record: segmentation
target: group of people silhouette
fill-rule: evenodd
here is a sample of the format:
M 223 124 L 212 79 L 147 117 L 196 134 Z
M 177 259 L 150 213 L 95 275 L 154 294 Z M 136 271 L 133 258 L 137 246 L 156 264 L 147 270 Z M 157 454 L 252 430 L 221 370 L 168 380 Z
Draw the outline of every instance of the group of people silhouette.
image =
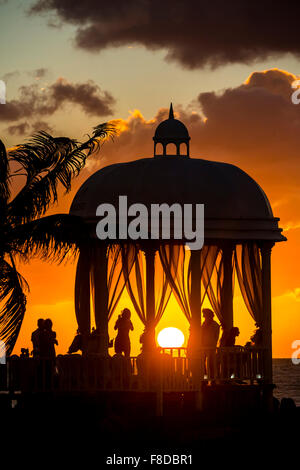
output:
M 31 336 L 31 340 L 33 345 L 33 349 L 32 353 L 33 357 L 38 358 L 42 358 L 55 359 L 56 355 L 55 349 L 55 345 L 58 345 L 58 342 L 56 338 L 56 332 L 52 328 L 53 325 L 51 319 L 44 319 L 40 318 L 37 323 L 37 329 L 33 332 Z
M 191 353 L 197 349 L 197 346 L 203 348 L 216 348 L 219 344 L 219 347 L 234 347 L 236 344 L 236 338 L 240 335 L 240 331 L 238 327 L 232 327 L 228 329 L 223 328 L 223 330 L 220 340 L 220 326 L 214 319 L 214 312 L 208 308 L 204 308 L 202 311 L 204 320 L 203 323 L 190 328 L 190 334 L 187 347 L 188 351 Z M 130 341 L 129 334 L 134 328 L 130 319 L 131 313 L 129 309 L 125 308 L 119 316 L 113 329 L 118 330 L 114 345 L 116 355 L 124 353 L 127 358 L 130 354 Z M 257 346 L 261 346 L 262 337 L 261 336 L 261 330 L 257 328 L 250 341 L 246 343 L 245 347 Z M 140 337 L 140 341 L 143 345 L 145 333 Z
M 219 341 L 220 330 L 220 326 L 214 319 L 214 312 L 208 308 L 204 308 L 202 312 L 204 320 L 202 324 L 195 325 L 195 322 L 190 329 L 190 334 L 187 347 L 188 353 L 192 353 L 197 350 L 197 347 L 204 348 L 216 348 L 218 344 L 221 347 L 235 347 L 236 339 L 240 333 L 239 328 L 235 327 L 228 329 L 224 329 Z M 32 353 L 33 357 L 48 358 L 56 358 L 55 346 L 58 344 L 56 337 L 56 333 L 52 328 L 52 323 L 51 319 L 39 319 L 37 323 L 37 329 L 32 333 L 31 338 L 33 349 Z M 117 332 L 116 338 L 110 342 L 110 346 L 114 346 L 115 354 L 130 357 L 131 344 L 129 335 L 134 329 L 131 319 L 131 312 L 128 308 L 124 308 L 115 323 L 114 328 Z M 78 331 L 68 351 L 69 354 L 82 349 L 82 337 L 79 331 Z M 257 346 L 261 346 L 261 333 L 259 327 L 255 332 L 250 341 L 246 343 L 245 347 Z M 145 338 L 145 332 L 140 336 L 140 341 L 144 346 Z M 97 336 L 97 330 L 94 329 L 90 336 Z

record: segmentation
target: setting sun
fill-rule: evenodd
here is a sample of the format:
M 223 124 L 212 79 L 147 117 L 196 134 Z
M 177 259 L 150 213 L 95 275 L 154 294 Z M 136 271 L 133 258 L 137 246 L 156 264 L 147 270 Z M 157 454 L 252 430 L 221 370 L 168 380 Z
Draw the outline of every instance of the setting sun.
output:
M 180 329 L 172 327 L 167 327 L 169 328 L 165 328 L 159 332 L 157 339 L 159 346 L 160 346 L 164 348 L 180 347 L 183 345 L 184 341 L 184 335 Z

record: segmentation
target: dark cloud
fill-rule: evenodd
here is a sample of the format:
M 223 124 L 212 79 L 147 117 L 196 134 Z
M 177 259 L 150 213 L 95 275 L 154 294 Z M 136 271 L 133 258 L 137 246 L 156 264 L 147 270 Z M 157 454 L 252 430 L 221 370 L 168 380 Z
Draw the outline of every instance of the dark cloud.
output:
M 247 155 L 251 164 L 260 160 L 260 166 L 265 162 L 267 165 L 277 163 L 281 164 L 287 155 L 290 161 L 298 162 L 298 148 L 300 148 L 300 106 L 294 105 L 291 99 L 293 91 L 291 85 L 297 76 L 275 69 L 262 72 L 254 72 L 245 83 L 235 88 L 226 89 L 220 94 L 214 92 L 198 94 L 198 102 L 202 112 L 205 116 L 206 120 L 200 131 L 199 137 L 202 146 L 224 151 L 239 159 Z M 261 155 L 265 155 L 262 162 Z
M 292 103 L 291 97 L 294 90 L 291 86 L 292 82 L 298 78 L 294 75 L 277 69 L 253 73 L 244 83 L 234 88 L 228 88 L 220 92 L 211 92 L 201 93 L 187 109 L 175 104 L 175 112 L 188 128 L 191 136 L 191 149 L 193 155 L 202 155 L 206 158 L 227 161 L 252 167 L 257 164 L 261 168 L 265 165 L 266 170 L 272 164 L 299 163 L 300 135 L 300 106 Z M 114 143 L 108 144 L 114 160 L 121 159 L 136 158 L 137 154 L 143 156 L 151 155 L 153 151 L 153 143 L 152 139 L 155 129 L 159 122 L 167 117 L 168 109 L 161 109 L 155 117 L 149 121 L 145 120 L 140 112 L 136 111 L 126 120 L 116 121 L 120 128 L 120 134 Z
M 52 115 L 66 104 L 77 105 L 88 115 L 101 116 L 111 115 L 115 101 L 111 94 L 106 91 L 102 91 L 99 86 L 92 81 L 81 83 L 73 83 L 61 78 L 52 84 L 43 88 L 37 83 L 26 86 L 19 87 L 19 94 L 18 98 L 7 102 L 7 104 L 0 107 L 0 121 L 16 121 L 24 118 L 26 119 Z
M 14 125 L 9 126 L 6 130 L 12 135 L 22 135 L 26 134 L 29 130 L 30 129 L 30 125 L 26 122 L 21 122 L 21 123 Z
M 29 75 L 30 75 L 34 77 L 34 78 L 38 80 L 42 78 L 44 78 L 48 75 L 49 71 L 47 68 L 39 68 L 29 72 L 28 71 Z
M 6 131 L 12 135 L 20 135 L 31 134 L 35 133 L 39 131 L 44 131 L 49 132 L 49 133 L 53 131 L 53 129 L 47 122 L 43 121 L 38 121 L 31 123 L 24 121 L 24 122 L 17 123 L 19 124 L 9 126 L 6 130 Z
M 48 124 L 47 122 L 43 121 L 37 121 L 31 124 L 31 133 L 34 133 L 39 131 L 43 131 L 51 133 L 53 131 L 53 127 Z
M 228 63 L 248 63 L 287 53 L 292 53 L 299 56 L 300 45 L 299 26 L 300 2 L 294 0 L 284 3 L 271 0 L 263 0 L 259 2 L 234 0 L 229 2 L 218 0 L 211 2 L 196 0 L 185 2 L 181 0 L 114 0 L 114 2 L 100 2 L 96 0 L 72 0 L 37 0 L 29 11 L 33 14 L 50 13 L 55 14 L 59 21 L 73 24 L 77 27 L 75 41 L 78 47 L 91 51 L 100 51 L 108 47 L 117 47 L 130 44 L 139 44 L 151 49 L 167 49 L 166 60 L 174 60 L 189 68 L 195 68 L 207 65 L 213 67 Z

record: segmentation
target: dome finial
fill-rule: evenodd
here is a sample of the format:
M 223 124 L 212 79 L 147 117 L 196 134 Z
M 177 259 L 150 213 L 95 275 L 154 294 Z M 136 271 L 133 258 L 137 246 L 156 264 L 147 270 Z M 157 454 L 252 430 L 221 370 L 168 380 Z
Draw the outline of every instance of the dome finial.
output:
M 173 106 L 170 102 L 169 117 L 160 123 L 157 127 L 153 138 L 154 142 L 154 157 L 161 155 L 165 156 L 168 154 L 167 149 L 167 145 L 172 144 L 169 148 L 170 150 L 172 148 L 170 155 L 177 156 L 185 156 L 189 157 L 189 145 L 190 137 L 187 129 L 185 125 L 179 120 L 174 117 Z M 160 150 L 162 146 L 162 153 L 157 153 L 157 145 Z M 185 144 L 183 146 L 180 144 Z M 186 152 L 183 151 L 186 149 Z

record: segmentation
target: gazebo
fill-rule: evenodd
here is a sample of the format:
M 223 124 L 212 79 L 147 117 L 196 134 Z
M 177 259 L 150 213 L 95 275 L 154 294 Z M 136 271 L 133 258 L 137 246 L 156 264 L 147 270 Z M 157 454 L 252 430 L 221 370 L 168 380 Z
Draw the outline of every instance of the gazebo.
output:
M 196 331 L 201 322 L 201 309 L 206 295 L 224 331 L 230 329 L 234 323 L 233 300 L 234 278 L 237 278 L 244 301 L 260 332 L 263 355 L 262 378 L 265 384 L 272 384 L 271 282 L 271 250 L 275 243 L 285 240 L 266 195 L 261 187 L 244 171 L 231 164 L 190 157 L 190 137 L 186 126 L 174 117 L 171 104 L 169 118 L 159 124 L 154 135 L 154 154 L 152 158 L 141 158 L 134 161 L 110 165 L 98 171 L 88 178 L 78 191 L 71 205 L 70 214 L 80 216 L 89 229 L 89 238 L 81 245 L 76 275 L 75 290 L 75 310 L 80 332 L 84 338 L 88 338 L 91 331 L 91 316 L 93 312 L 99 339 L 98 355 L 108 355 L 108 324 L 124 289 L 127 289 L 135 310 L 144 325 L 149 351 L 155 347 L 155 327 L 163 315 L 171 294 L 175 295 L 182 312 L 191 324 L 191 331 Z M 204 244 L 201 250 L 187 250 L 184 237 L 180 240 L 163 235 L 160 230 L 151 238 L 151 220 L 148 221 L 149 237 L 135 240 L 128 238 L 126 230 L 118 225 L 119 196 L 127 196 L 128 205 L 143 204 L 150 210 L 152 204 L 166 204 L 170 207 L 174 204 L 204 204 Z M 100 218 L 96 216 L 98 206 L 103 203 L 110 204 L 116 208 L 116 239 L 98 240 L 95 229 Z

